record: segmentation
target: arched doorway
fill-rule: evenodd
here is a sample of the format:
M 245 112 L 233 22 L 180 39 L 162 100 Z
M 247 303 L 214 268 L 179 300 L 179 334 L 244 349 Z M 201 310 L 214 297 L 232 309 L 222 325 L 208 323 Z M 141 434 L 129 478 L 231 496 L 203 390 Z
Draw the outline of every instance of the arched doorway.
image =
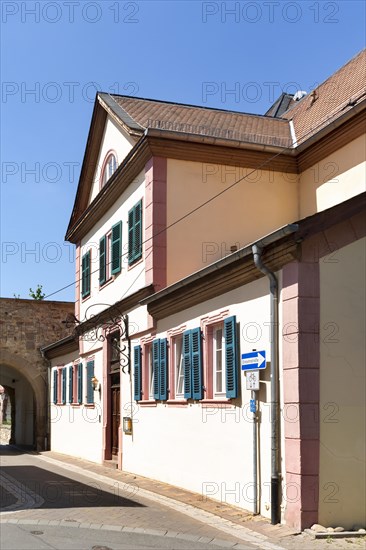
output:
M 35 365 L 29 364 L 26 360 L 8 353 L 7 351 L 2 351 L 0 359 L 0 385 L 2 385 L 11 399 L 11 408 L 12 412 L 11 421 L 11 435 L 9 443 L 32 449 L 41 450 L 47 448 L 47 401 L 46 382 Z

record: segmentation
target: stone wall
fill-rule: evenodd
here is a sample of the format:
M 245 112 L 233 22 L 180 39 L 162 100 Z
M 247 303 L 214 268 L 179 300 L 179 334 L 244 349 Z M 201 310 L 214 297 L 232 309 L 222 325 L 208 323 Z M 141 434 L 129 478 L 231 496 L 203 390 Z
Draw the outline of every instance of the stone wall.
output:
M 9 372 L 18 373 L 26 378 L 34 391 L 35 411 L 35 447 L 40 450 L 47 445 L 48 430 L 47 425 L 48 407 L 47 403 L 48 367 L 47 361 L 41 356 L 40 347 L 62 339 L 70 334 L 70 329 L 65 327 L 64 321 L 68 313 L 74 313 L 74 303 L 53 301 L 0 298 L 0 384 L 9 384 Z

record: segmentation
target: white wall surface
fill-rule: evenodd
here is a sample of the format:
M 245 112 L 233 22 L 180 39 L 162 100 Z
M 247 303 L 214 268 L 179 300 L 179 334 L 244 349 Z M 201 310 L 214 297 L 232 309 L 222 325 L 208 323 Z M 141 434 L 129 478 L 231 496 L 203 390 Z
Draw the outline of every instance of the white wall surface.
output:
M 105 158 L 109 151 L 113 150 L 117 156 L 117 165 L 119 166 L 132 148 L 136 142 L 108 116 L 107 117 L 100 152 L 98 157 L 90 196 L 88 205 L 89 205 L 99 192 L 100 190 L 100 182 L 101 172 Z
M 53 370 L 59 366 L 69 367 L 74 361 L 79 360 L 78 355 L 68 354 L 52 360 L 52 364 L 50 380 L 50 400 L 51 450 L 62 453 L 100 463 L 102 459 L 102 428 L 103 422 L 101 400 L 101 396 L 98 391 L 94 391 L 94 407 L 86 407 L 86 361 L 89 356 L 79 359 L 84 368 L 83 377 L 83 405 L 70 405 L 69 400 L 68 371 L 67 369 L 66 400 L 66 405 L 53 405 Z M 101 351 L 94 354 L 94 373 L 98 380 L 102 381 L 103 356 Z
M 223 409 L 213 405 L 204 409 L 200 403 L 191 403 L 186 407 L 176 407 L 162 403 L 150 408 L 132 402 L 132 408 L 134 423 L 133 436 L 123 435 L 123 469 L 201 493 L 207 496 L 251 510 L 253 506 L 252 501 L 253 475 L 252 452 L 252 415 L 249 411 L 250 391 L 246 390 L 245 375 L 240 371 L 241 397 Z M 241 288 L 171 316 L 158 322 L 156 337 L 165 337 L 166 330 L 186 324 L 187 329 L 199 326 L 201 317 L 228 309 L 230 315 L 236 315 L 240 328 L 240 353 L 249 352 L 253 349 L 266 350 L 268 363 L 270 359 L 270 342 L 269 333 L 270 307 L 267 279 L 263 278 Z M 271 512 L 264 507 L 269 500 L 270 462 L 269 368 L 267 364 L 267 369 L 261 373 L 260 407 L 262 414 L 260 429 L 262 504 L 261 513 L 267 515 Z M 129 380 L 125 374 L 122 384 L 122 399 L 124 407 L 130 407 Z

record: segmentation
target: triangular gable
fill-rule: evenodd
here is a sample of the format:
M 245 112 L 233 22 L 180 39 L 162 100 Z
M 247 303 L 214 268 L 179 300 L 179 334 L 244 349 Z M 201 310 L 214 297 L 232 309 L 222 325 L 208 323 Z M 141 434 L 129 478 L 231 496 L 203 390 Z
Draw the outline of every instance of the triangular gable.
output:
M 143 133 L 141 126 L 134 122 L 113 99 L 109 94 L 98 93 L 96 97 L 90 126 L 77 190 L 73 208 L 67 231 L 73 226 L 89 205 L 92 196 L 94 196 L 93 189 L 95 179 L 96 166 L 98 169 L 98 164 L 101 150 L 105 136 L 106 127 L 108 120 L 113 121 L 113 124 L 118 127 L 125 139 L 136 142 Z M 120 158 L 119 163 L 124 159 Z

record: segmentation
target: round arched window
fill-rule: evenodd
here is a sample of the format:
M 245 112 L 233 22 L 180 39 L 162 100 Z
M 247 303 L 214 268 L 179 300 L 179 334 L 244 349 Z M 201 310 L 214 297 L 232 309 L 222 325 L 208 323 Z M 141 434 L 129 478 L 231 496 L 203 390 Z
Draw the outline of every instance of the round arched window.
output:
M 104 163 L 101 180 L 101 186 L 103 187 L 117 169 L 117 161 L 116 157 L 114 153 L 109 153 L 106 157 Z

